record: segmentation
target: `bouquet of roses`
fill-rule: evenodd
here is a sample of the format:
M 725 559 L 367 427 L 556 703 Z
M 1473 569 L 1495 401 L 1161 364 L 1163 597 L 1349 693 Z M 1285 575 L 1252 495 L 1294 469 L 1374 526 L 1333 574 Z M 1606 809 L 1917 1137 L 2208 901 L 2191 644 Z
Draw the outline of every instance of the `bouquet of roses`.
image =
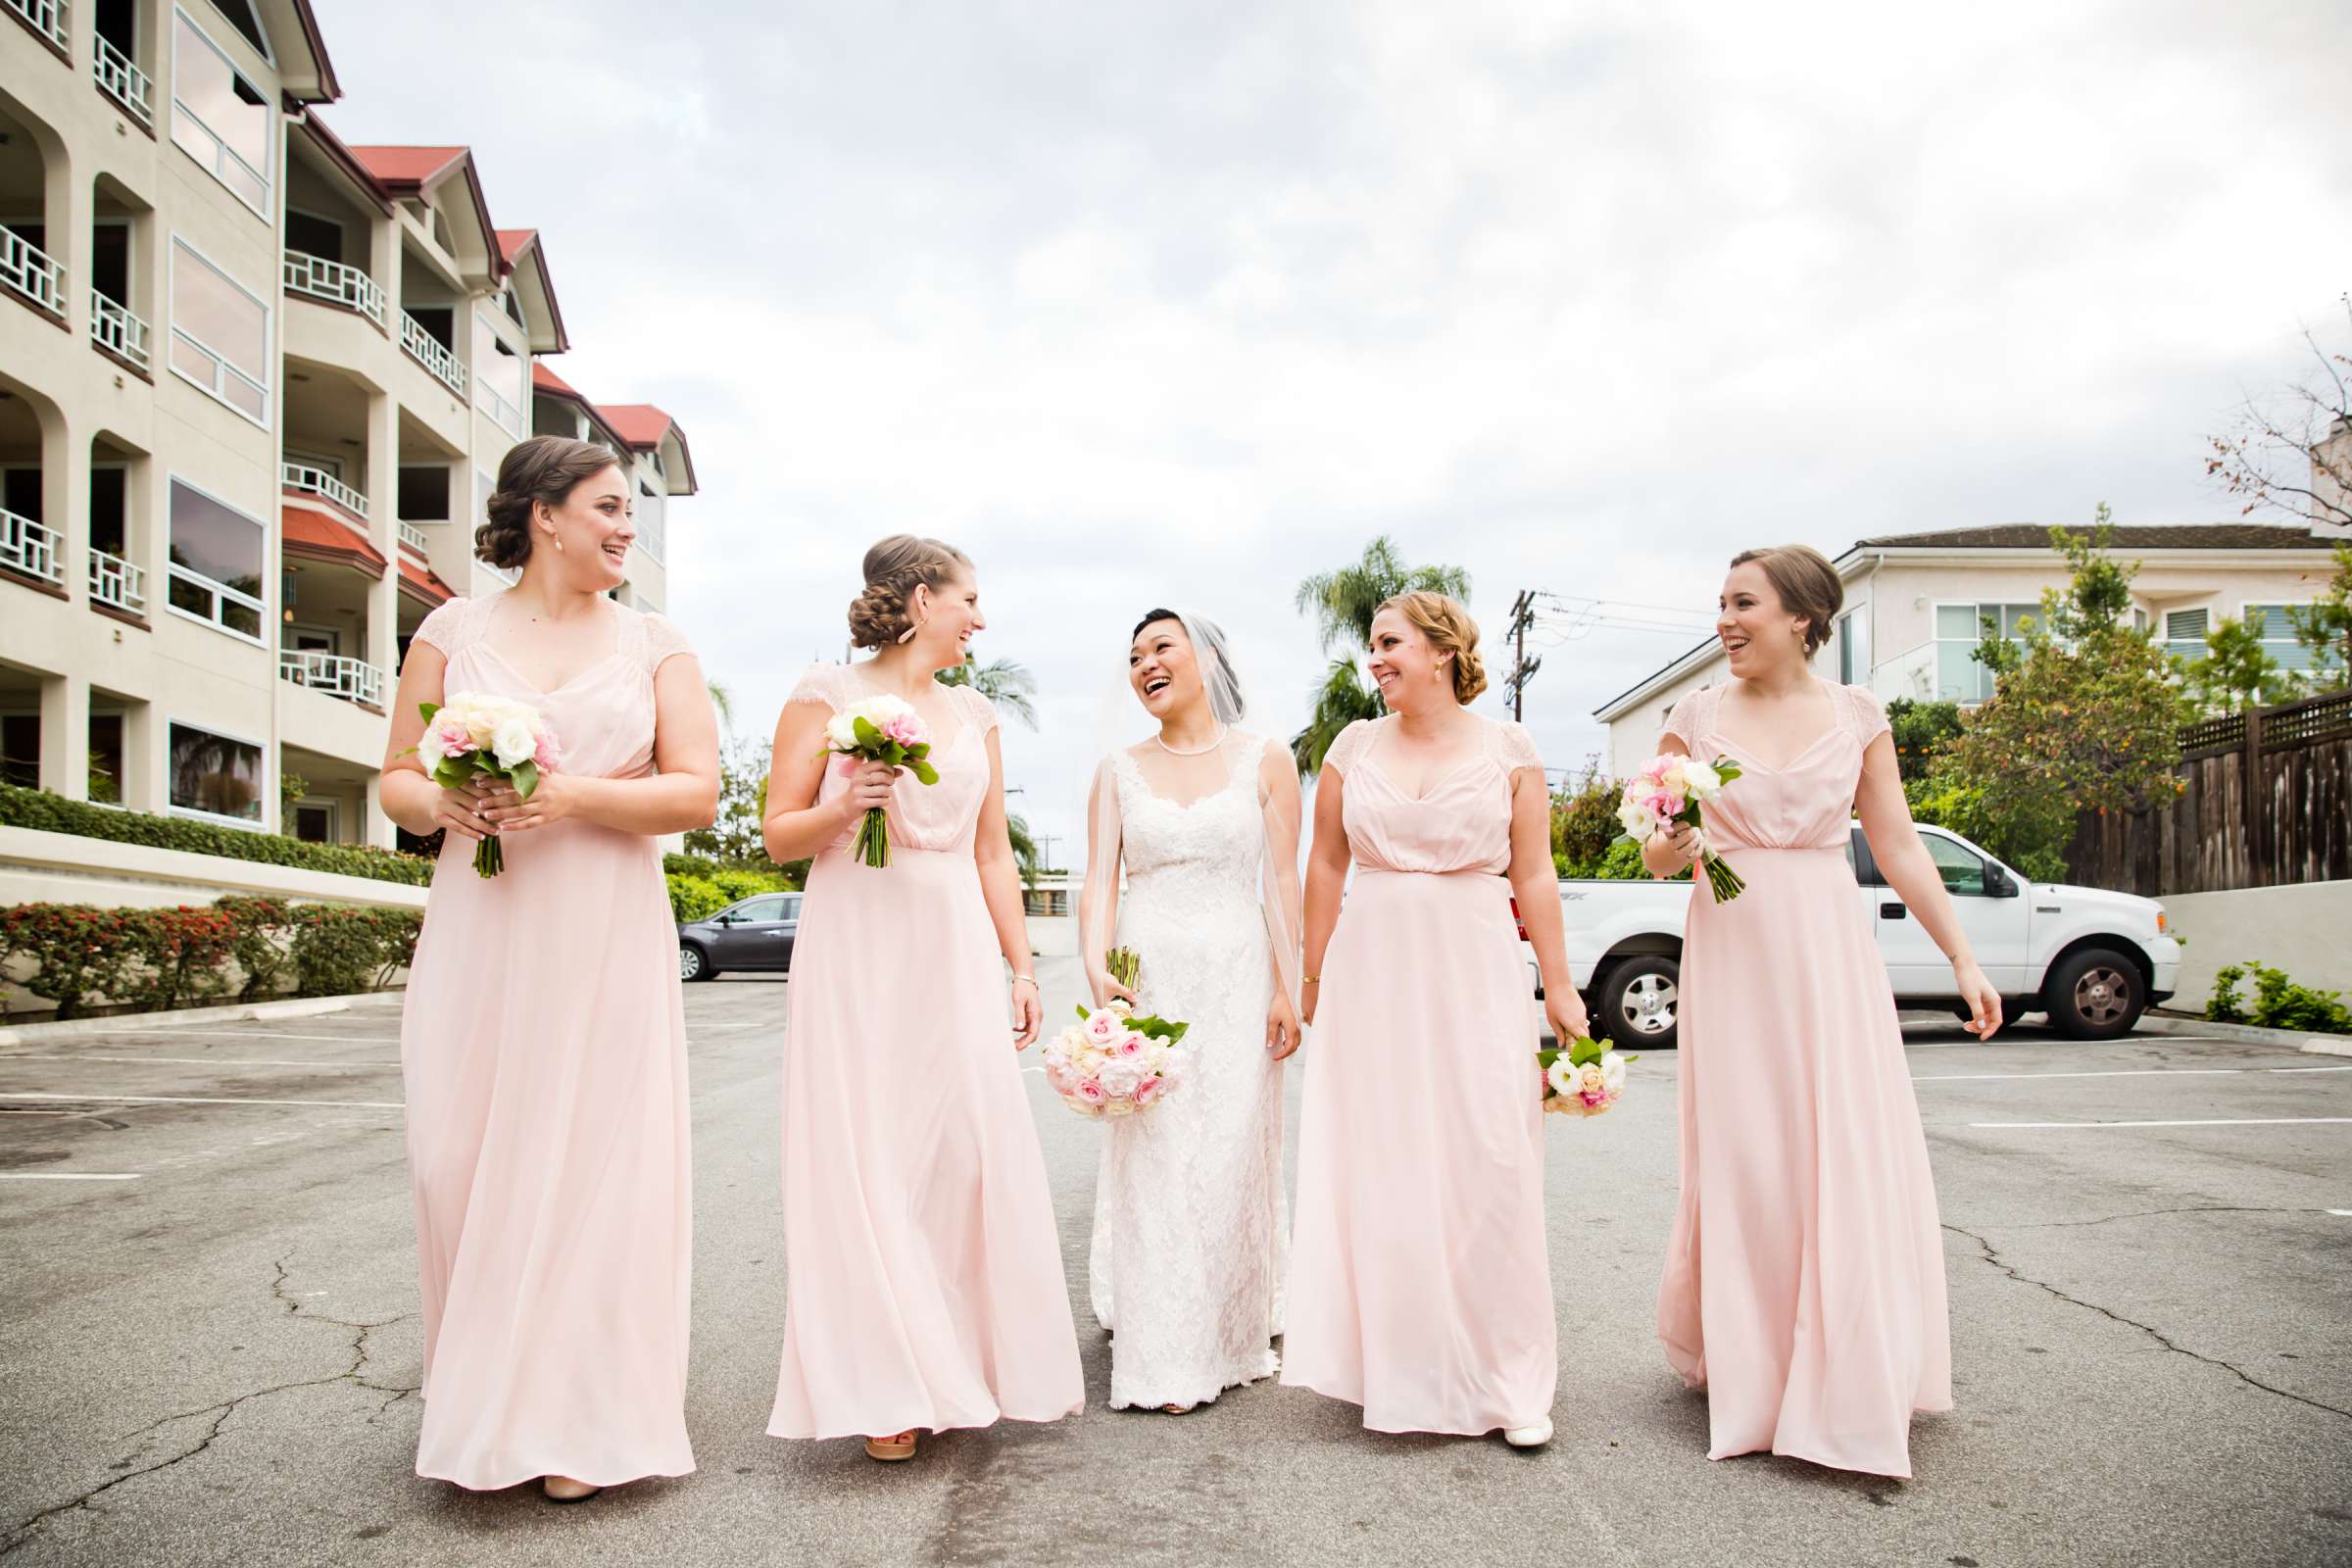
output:
M 420 704 L 425 730 L 409 755 L 418 756 L 434 783 L 454 789 L 477 774 L 505 781 L 526 802 L 536 789 L 542 774 L 560 770 L 561 757 L 551 725 L 529 705 L 487 694 L 459 692 L 442 705 Z M 495 833 L 479 840 L 473 858 L 473 866 L 482 877 L 498 876 L 504 869 L 503 844 Z
M 1544 1076 L 1543 1108 L 1545 1112 L 1572 1113 L 1590 1117 L 1604 1113 L 1616 1103 L 1623 1091 L 1626 1065 L 1639 1057 L 1623 1056 L 1609 1048 L 1609 1042 L 1578 1037 L 1563 1048 L 1542 1048 L 1537 1055 Z
M 1136 1014 L 1125 1000 L 1115 1000 L 1101 1009 L 1076 1008 L 1079 1020 L 1047 1045 L 1043 1062 L 1049 1084 L 1071 1109 L 1089 1117 L 1123 1116 L 1151 1107 L 1174 1090 L 1191 1066 L 1192 1053 L 1179 1045 L 1190 1024 Z M 1141 963 L 1130 950 L 1120 949 L 1107 956 L 1113 977 L 1132 988 Z
M 1625 784 L 1617 813 L 1625 838 L 1639 845 L 1654 834 L 1667 833 L 1676 823 L 1687 823 L 1696 830 L 1700 864 L 1704 867 L 1712 893 L 1720 903 L 1736 898 L 1745 887 L 1736 870 L 1708 847 L 1701 822 L 1700 804 L 1713 801 L 1742 772 L 1739 762 L 1725 755 L 1709 764 L 1690 757 L 1668 754 L 1651 759 Z
M 899 697 L 877 694 L 836 714 L 827 724 L 825 755 L 839 755 L 843 773 L 852 775 L 863 762 L 876 761 L 910 772 L 925 786 L 936 784 L 939 774 L 927 760 L 932 747 L 926 724 L 912 706 Z M 876 806 L 865 813 L 849 849 L 852 856 L 874 868 L 890 864 L 890 844 L 885 809 Z

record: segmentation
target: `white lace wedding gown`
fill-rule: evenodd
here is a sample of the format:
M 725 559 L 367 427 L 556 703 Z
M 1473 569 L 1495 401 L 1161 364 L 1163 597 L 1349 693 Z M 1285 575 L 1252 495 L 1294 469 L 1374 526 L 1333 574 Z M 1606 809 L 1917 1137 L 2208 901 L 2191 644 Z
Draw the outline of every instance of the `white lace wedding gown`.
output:
M 1257 780 L 1269 742 L 1236 732 L 1225 787 L 1186 804 L 1155 793 L 1129 752 L 1112 753 L 1098 779 L 1098 812 L 1116 805 L 1115 850 L 1127 868 L 1113 941 L 1141 956 L 1140 1010 L 1191 1023 L 1185 1041 L 1196 1060 L 1177 1092 L 1147 1112 L 1105 1122 L 1090 1265 L 1091 1301 L 1101 1325 L 1113 1332 L 1111 1407 L 1196 1404 L 1275 1372 L 1288 1230 L 1282 1183 L 1283 1078 L 1265 1044 L 1266 1020 L 1277 980 L 1264 900 L 1272 896 Z

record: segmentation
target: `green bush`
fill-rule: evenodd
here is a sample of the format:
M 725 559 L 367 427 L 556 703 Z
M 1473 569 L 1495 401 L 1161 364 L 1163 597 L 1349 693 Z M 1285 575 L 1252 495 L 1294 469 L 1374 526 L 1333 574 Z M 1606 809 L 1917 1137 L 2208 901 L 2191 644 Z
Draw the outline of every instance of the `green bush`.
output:
M 673 916 L 681 923 L 707 918 L 732 902 L 716 883 L 706 877 L 672 873 L 665 876 Z
M 1932 773 L 1937 754 L 1963 731 L 1961 711 L 1957 703 L 1925 701 L 1897 697 L 1886 702 L 1886 707 L 1900 776 L 1906 785 L 1927 779 Z
M 227 993 L 242 973 L 241 998 L 265 997 L 281 989 L 289 963 L 299 996 L 340 995 L 381 987 L 413 953 L 422 918 L 418 910 L 285 904 L 274 900 L 229 897 L 208 907 L 108 908 L 67 905 L 24 905 L 0 911 L 0 959 L 22 958 L 31 966 L 21 985 L 54 1004 L 60 1019 L 85 1014 L 97 1000 L 143 1010 L 168 1009 Z
M 296 973 L 296 994 L 307 997 L 347 995 L 383 987 L 396 967 L 406 966 L 421 927 L 421 912 L 413 910 L 311 904 L 293 907 L 290 955 Z
M 1602 775 L 1594 759 L 1571 784 L 1553 793 L 1550 806 L 1550 837 L 1555 863 L 1562 877 L 1592 877 L 1606 874 L 1598 869 L 1622 829 L 1616 814 L 1622 791 L 1617 782 Z
M 2294 983 L 2280 970 L 2250 959 L 2247 963 L 2225 965 L 2217 971 L 2204 1016 L 2211 1021 L 2241 1023 L 2292 1031 L 2352 1035 L 2352 1012 L 2342 1004 L 2339 993 L 2316 991 Z M 2250 1017 L 2240 1002 L 2239 988 L 2250 972 L 2255 984 L 2255 1000 Z
M 426 858 L 363 847 L 315 844 L 285 836 L 259 833 L 172 817 L 96 807 L 42 791 L 0 785 L 0 824 L 194 853 L 417 886 L 430 884 L 434 862 Z

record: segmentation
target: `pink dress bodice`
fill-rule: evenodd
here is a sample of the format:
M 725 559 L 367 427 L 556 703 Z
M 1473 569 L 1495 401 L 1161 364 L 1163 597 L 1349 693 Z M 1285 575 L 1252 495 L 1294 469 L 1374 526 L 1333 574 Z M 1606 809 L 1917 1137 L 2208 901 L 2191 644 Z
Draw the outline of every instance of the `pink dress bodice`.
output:
M 908 772 L 898 778 L 887 812 L 893 844 L 912 850 L 962 853 L 970 851 L 991 776 L 985 735 L 999 724 L 995 709 L 985 696 L 967 687 L 945 688 L 959 724 L 952 736 L 935 736 L 928 760 L 939 773 L 938 783 L 927 786 Z M 851 665 L 821 663 L 809 667 L 794 690 L 789 701 L 820 704 L 836 713 L 876 694 Z M 818 802 L 833 799 L 848 790 L 848 780 L 838 760 L 829 763 L 819 787 Z M 854 830 L 854 824 L 832 848 L 845 848 Z
M 1346 777 L 1344 819 L 1354 863 L 1371 870 L 1438 874 L 1469 871 L 1499 875 L 1507 870 L 1510 857 L 1511 776 L 1520 767 L 1542 766 L 1541 757 L 1526 730 L 1519 724 L 1481 719 L 1484 731 L 1478 754 L 1430 783 L 1419 799 L 1404 794 L 1384 771 L 1379 755 L 1396 715 L 1351 723 L 1331 746 L 1326 762 Z
M 1717 850 L 1842 850 L 1846 844 L 1865 750 L 1872 739 L 1889 728 L 1881 700 L 1862 688 L 1829 684 L 1834 716 L 1830 727 L 1780 769 L 1767 766 L 1721 733 L 1717 721 L 1724 688 L 1712 687 L 1689 693 L 1674 706 L 1663 733 L 1681 740 L 1691 756 L 1710 761 L 1723 755 L 1732 756 L 1742 768 L 1741 776 L 1702 810 L 1709 839 Z

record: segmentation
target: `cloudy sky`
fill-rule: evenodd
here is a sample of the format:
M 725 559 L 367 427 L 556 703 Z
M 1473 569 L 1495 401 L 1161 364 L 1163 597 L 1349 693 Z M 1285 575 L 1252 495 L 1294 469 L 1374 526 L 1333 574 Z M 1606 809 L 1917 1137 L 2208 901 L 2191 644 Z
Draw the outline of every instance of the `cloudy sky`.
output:
M 1135 614 L 1161 602 L 1225 621 L 1267 732 L 1296 728 L 1322 659 L 1291 601 L 1298 579 L 1392 533 L 1410 559 L 1466 567 L 1480 620 L 1498 629 L 1521 587 L 1705 612 L 1735 548 L 1798 540 L 1835 553 L 1865 533 L 2019 520 L 2082 522 L 2102 499 L 2128 523 L 2225 520 L 2235 509 L 2202 477 L 2202 441 L 2246 394 L 2299 371 L 2299 327 L 2326 324 L 2352 276 L 2352 54 L 2337 2 L 1886 5 L 1346 3 L 997 4 L 318 0 L 347 99 L 325 117 L 347 140 L 470 143 L 501 225 L 541 227 L 575 348 L 556 368 L 597 399 L 659 402 L 689 431 L 704 491 L 672 511 L 670 608 L 759 732 L 810 657 L 838 657 L 864 546 L 901 528 L 946 536 L 979 563 L 989 657 L 1018 659 L 1040 677 L 1043 732 L 1007 731 L 1006 773 L 1067 861 L 1089 754 L 1143 727 L 1111 701 Z M 1600 744 L 1590 710 L 1689 644 L 1674 632 L 1603 630 L 1545 649 L 1527 717 L 1551 763 L 1573 766 Z

